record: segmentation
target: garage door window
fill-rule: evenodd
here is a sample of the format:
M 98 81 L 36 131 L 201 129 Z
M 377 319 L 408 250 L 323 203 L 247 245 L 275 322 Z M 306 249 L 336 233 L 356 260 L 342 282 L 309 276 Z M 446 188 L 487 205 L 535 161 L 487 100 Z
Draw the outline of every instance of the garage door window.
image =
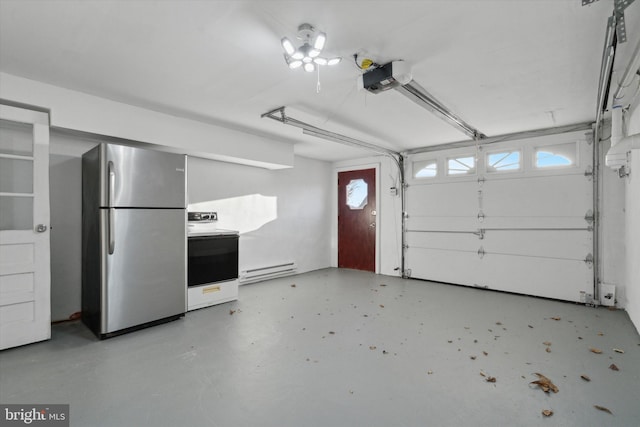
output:
M 521 170 L 521 158 L 520 151 L 516 150 L 514 151 L 507 151 L 487 154 L 487 172 L 493 173 L 494 172 L 509 172 Z
M 437 176 L 437 160 L 427 160 L 425 161 L 419 161 L 413 162 L 414 178 L 420 179 L 424 179 L 433 178 Z
M 560 168 L 571 167 L 576 164 L 577 150 L 576 143 L 566 143 L 554 145 L 544 146 L 535 148 L 535 168 Z
M 447 175 L 466 175 L 475 174 L 475 157 L 471 156 L 464 157 L 449 158 L 447 162 Z

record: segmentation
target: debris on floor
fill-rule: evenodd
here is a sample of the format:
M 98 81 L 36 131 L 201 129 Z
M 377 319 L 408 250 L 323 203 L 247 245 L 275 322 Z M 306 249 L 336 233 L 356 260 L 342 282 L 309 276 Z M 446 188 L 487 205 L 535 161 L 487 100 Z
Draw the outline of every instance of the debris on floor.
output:
M 557 386 L 548 378 L 544 375 L 539 373 L 534 373 L 534 375 L 538 376 L 539 380 L 531 382 L 530 384 L 535 384 L 539 386 L 545 393 L 549 393 L 547 392 L 552 391 L 557 394 L 559 390 Z
M 296 288 L 296 284 L 292 284 L 290 285 L 292 288 Z
M 495 383 L 497 381 L 495 377 L 491 376 L 490 376 L 486 378 L 486 382 L 493 383 Z
M 613 370 L 614 371 L 619 371 L 619 368 L 617 367 L 618 366 L 612 363 L 609 367 L 609 369 Z
M 230 310 L 229 313 L 229 315 L 233 315 L 236 311 L 237 310 Z
M 376 350 L 377 347 L 375 346 L 369 346 L 369 349 L 372 350 Z
M 561 317 L 557 316 L 555 317 L 551 317 L 552 320 L 559 321 L 561 320 Z
M 610 414 L 613 415 L 612 411 L 605 407 L 598 405 L 593 405 L 594 407 L 595 408 L 599 410 Z
M 602 350 L 597 348 L 592 348 L 594 347 L 588 349 L 593 353 L 597 354 L 601 354 L 602 352 Z
M 584 381 L 588 381 L 587 382 L 591 381 L 590 377 L 586 375 L 582 375 L 580 376 Z
M 542 411 L 542 415 L 546 417 L 549 417 L 553 415 L 555 413 L 552 410 L 546 409 Z
M 624 354 L 624 351 L 620 349 L 616 348 L 613 348 L 613 350 L 614 352 Z

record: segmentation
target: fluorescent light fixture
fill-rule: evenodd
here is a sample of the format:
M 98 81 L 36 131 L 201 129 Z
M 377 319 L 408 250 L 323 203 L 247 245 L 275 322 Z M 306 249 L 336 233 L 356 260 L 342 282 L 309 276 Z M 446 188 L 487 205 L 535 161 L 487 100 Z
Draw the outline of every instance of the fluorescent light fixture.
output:
M 295 69 L 300 67 L 301 65 L 302 67 L 303 62 L 299 60 L 294 60 L 290 62 L 289 63 L 288 65 L 290 69 Z
M 327 65 L 328 61 L 326 58 L 318 57 L 317 57 L 312 61 L 319 65 Z
M 332 58 L 327 61 L 327 64 L 330 66 L 338 64 L 341 60 L 343 58 L 339 57 L 335 57 L 337 58 Z
M 319 32 L 316 38 L 313 46 L 315 50 L 321 51 L 323 48 L 325 44 L 326 40 L 326 34 L 321 32 Z
M 284 37 L 281 41 L 282 46 L 285 51 L 289 56 L 293 55 L 296 50 L 294 46 L 290 40 L 288 38 Z
M 308 54 L 311 58 L 315 58 L 315 57 L 319 56 L 320 52 L 320 50 L 313 48 L 315 49 L 311 49 Z
M 302 58 L 302 62 L 304 62 L 306 64 L 310 63 L 314 60 L 310 57 L 308 56 L 304 56 L 306 57 Z
M 304 70 L 307 72 L 313 72 L 315 69 L 315 65 L 313 63 L 309 62 L 304 64 Z
M 296 50 L 291 56 L 292 59 L 300 60 L 305 56 L 300 50 Z

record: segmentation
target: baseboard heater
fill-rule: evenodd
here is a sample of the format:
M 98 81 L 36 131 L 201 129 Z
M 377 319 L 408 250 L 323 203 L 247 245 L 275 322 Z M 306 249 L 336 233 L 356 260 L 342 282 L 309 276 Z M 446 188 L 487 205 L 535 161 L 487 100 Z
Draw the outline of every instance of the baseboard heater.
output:
M 296 262 L 290 262 L 281 264 L 262 267 L 244 270 L 240 272 L 239 282 L 241 285 L 251 283 L 257 282 L 274 278 L 286 276 L 295 274 L 297 270 Z

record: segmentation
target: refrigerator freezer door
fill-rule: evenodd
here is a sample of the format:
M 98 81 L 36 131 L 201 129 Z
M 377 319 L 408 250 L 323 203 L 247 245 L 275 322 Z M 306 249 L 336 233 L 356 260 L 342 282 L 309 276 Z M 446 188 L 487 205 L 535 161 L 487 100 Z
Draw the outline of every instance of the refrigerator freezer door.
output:
M 106 187 L 101 193 L 101 206 L 148 208 L 186 208 L 186 159 L 184 155 L 110 144 L 104 144 L 102 160 L 102 184 Z
M 110 217 L 109 209 L 101 209 L 103 272 L 103 284 L 101 334 L 106 334 L 184 313 L 186 306 L 186 240 L 185 221 L 186 211 L 178 209 L 114 209 Z M 113 237 L 112 244 L 113 254 L 108 251 L 110 233 Z

